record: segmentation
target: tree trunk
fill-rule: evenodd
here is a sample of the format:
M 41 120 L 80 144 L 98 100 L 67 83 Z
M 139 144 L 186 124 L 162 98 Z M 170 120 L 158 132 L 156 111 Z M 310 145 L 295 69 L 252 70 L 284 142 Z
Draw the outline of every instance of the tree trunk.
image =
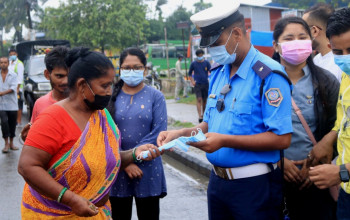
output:
M 26 9 L 28 20 L 28 27 L 31 31 L 33 29 L 32 25 L 32 21 L 30 13 L 30 3 L 26 2 Z

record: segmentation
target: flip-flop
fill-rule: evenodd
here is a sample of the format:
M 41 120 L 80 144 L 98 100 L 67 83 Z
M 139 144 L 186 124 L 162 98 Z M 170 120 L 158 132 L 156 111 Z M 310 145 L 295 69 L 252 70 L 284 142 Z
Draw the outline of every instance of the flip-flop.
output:
M 11 150 L 16 151 L 14 150 L 19 150 L 19 148 L 17 147 L 10 147 Z
M 2 149 L 2 153 L 8 153 L 9 151 L 9 149 L 5 150 L 5 149 L 6 148 Z

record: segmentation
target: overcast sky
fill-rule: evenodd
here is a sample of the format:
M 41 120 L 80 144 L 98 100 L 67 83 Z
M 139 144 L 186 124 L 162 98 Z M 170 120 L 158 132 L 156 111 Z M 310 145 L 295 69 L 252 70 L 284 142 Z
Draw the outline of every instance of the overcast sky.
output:
M 179 7 L 178 6 L 182 5 L 189 10 L 190 10 L 194 13 L 194 10 L 193 4 L 200 1 L 198 0 L 168 0 L 166 5 L 162 6 L 163 17 L 167 17 L 172 14 L 174 10 L 175 10 Z M 256 5 L 263 5 L 268 3 L 272 1 L 270 0 L 238 0 L 242 3 Z M 42 6 L 47 7 L 58 7 L 61 1 L 65 2 L 65 0 L 49 0 Z M 149 7 L 150 11 L 155 10 L 155 7 L 157 0 L 145 0 L 147 3 Z M 213 4 L 217 3 L 220 1 L 237 1 L 235 0 L 204 0 L 204 2 L 209 3 L 209 2 Z M 12 31 L 8 34 L 4 34 L 4 39 L 8 39 L 7 40 L 12 38 L 14 33 Z M 150 17 L 154 17 L 154 13 L 150 12 L 149 15 Z M 22 33 L 26 36 L 27 32 L 25 29 Z

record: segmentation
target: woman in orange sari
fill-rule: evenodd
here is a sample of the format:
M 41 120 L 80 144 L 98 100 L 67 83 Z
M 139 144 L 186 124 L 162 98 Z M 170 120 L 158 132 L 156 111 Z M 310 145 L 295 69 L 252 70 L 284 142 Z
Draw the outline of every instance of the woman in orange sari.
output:
M 103 54 L 90 51 L 86 48 L 76 48 L 71 50 L 67 58 L 67 65 L 70 69 L 68 79 L 68 86 L 70 90 L 69 97 L 49 107 L 41 113 L 31 128 L 24 145 L 19 162 L 18 170 L 26 182 L 23 193 L 21 214 L 23 219 L 77 219 L 81 217 L 92 217 L 92 219 L 111 219 L 111 211 L 109 201 L 109 191 L 120 169 L 133 162 L 142 151 L 149 150 L 149 161 L 155 158 L 161 154 L 155 145 L 146 144 L 132 150 L 119 152 L 120 140 L 120 134 L 111 116 L 105 108 L 110 98 L 112 91 L 111 87 L 115 74 L 113 65 Z

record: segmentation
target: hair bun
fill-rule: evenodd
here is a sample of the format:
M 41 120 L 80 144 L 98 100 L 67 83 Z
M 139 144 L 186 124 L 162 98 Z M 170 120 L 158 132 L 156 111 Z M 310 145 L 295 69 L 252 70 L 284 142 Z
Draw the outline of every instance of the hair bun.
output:
M 68 52 L 68 53 L 65 59 L 66 63 L 67 66 L 70 67 L 72 66 L 74 62 L 78 60 L 78 59 L 86 56 L 92 51 L 89 51 L 89 48 L 83 47 L 76 47 L 72 49 Z

